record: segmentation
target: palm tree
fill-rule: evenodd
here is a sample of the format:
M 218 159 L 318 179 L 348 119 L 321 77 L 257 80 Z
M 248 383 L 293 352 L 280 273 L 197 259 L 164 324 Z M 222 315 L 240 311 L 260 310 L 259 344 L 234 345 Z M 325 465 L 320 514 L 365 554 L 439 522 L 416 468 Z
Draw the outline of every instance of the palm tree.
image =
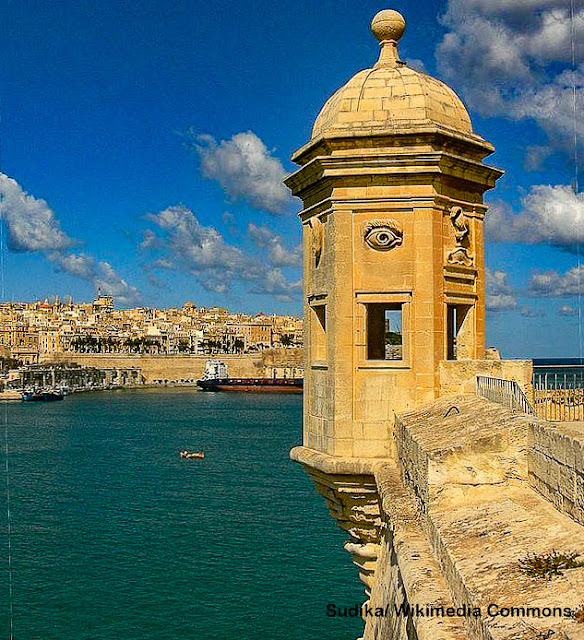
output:
M 286 334 L 282 334 L 281 338 L 281 342 L 282 346 L 287 347 L 292 345 L 293 343 L 293 336 Z

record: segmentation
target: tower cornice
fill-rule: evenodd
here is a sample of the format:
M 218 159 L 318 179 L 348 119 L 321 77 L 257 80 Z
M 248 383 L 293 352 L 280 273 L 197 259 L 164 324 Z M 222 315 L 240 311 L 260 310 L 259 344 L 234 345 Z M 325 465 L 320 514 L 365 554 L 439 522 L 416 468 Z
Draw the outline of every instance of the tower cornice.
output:
M 475 188 L 480 185 L 483 191 L 493 187 L 497 179 L 503 175 L 504 171 L 496 166 L 486 164 L 481 161 L 449 151 L 440 150 L 432 151 L 423 150 L 419 148 L 403 149 L 397 155 L 394 149 L 371 149 L 347 150 L 341 155 L 325 155 L 312 157 L 306 164 L 286 178 L 285 182 L 294 195 L 301 197 L 316 184 L 345 182 L 350 178 L 355 186 L 364 181 L 369 181 L 374 177 L 391 176 L 394 181 L 407 180 L 411 182 L 417 176 L 425 182 L 434 174 L 455 179 L 470 184 Z

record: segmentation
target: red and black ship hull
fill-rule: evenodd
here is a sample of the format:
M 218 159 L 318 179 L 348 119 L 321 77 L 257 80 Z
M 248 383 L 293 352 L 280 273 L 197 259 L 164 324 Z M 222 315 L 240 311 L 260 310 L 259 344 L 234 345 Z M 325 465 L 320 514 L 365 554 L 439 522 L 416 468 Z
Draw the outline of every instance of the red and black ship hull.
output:
M 266 378 L 225 378 L 223 379 L 217 379 L 201 380 L 197 381 L 197 385 L 204 391 L 229 391 L 254 392 L 302 393 L 303 388 L 303 378 L 278 379 Z

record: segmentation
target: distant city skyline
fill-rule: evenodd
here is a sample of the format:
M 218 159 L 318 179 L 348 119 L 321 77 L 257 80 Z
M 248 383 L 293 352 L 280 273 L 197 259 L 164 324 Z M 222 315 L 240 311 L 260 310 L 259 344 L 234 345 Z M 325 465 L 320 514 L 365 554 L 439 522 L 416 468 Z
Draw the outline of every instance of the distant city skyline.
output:
M 32 302 L 0 302 L 0 359 L 14 361 L 28 365 L 49 361 L 56 357 L 75 358 L 79 353 L 174 355 L 232 353 L 239 354 L 255 352 L 276 347 L 293 347 L 303 345 L 303 323 L 301 318 L 289 315 L 246 314 L 217 307 L 197 307 L 190 300 L 177 308 L 135 307 L 115 308 L 112 296 L 100 296 L 90 302 L 80 303 L 36 301 Z
M 503 356 L 566 357 L 583 355 L 581 300 L 584 289 L 584 267 L 580 255 L 584 234 L 584 195 L 578 190 L 574 143 L 583 159 L 584 122 L 573 115 L 582 111 L 584 90 L 584 8 L 577 3 L 572 21 L 566 0 L 444 0 L 385 3 L 323 0 L 319 3 L 276 4 L 263 0 L 212 5 L 186 0 L 169 3 L 145 0 L 139 6 L 114 0 L 93 4 L 39 0 L 33 7 L 21 1 L 0 7 L 3 30 L 0 40 L 0 191 L 3 222 L 3 298 L 29 300 L 55 295 L 90 301 L 98 290 L 114 297 L 118 306 L 180 307 L 187 298 L 204 307 L 299 314 L 301 307 L 300 203 L 291 197 L 281 179 L 296 167 L 289 160 L 291 153 L 309 139 L 311 126 L 325 100 L 357 71 L 375 63 L 378 46 L 368 27 L 376 11 L 389 5 L 403 13 L 407 23 L 399 51 L 408 64 L 445 80 L 464 100 L 476 130 L 497 147 L 489 161 L 507 172 L 486 199 L 492 207 L 487 219 L 487 344 L 499 347 Z
M 32 299 L 12 298 L 0 300 L 0 308 L 4 304 L 20 304 L 27 305 L 42 304 L 46 302 L 51 305 L 90 305 L 100 299 L 107 298 L 111 298 L 114 308 L 119 310 L 137 308 L 150 308 L 162 310 L 169 309 L 179 309 L 191 305 L 195 308 L 204 309 L 220 309 L 234 314 L 251 315 L 285 315 L 289 316 L 300 317 L 301 313 L 274 312 L 268 313 L 260 309 L 249 311 L 244 311 L 232 307 L 217 305 L 198 305 L 195 300 L 187 299 L 180 301 L 174 305 L 154 305 L 138 304 L 126 305 L 116 304 L 116 300 L 114 296 L 110 296 L 98 292 L 86 298 L 76 298 L 70 294 L 62 297 L 57 294 L 48 295 Z

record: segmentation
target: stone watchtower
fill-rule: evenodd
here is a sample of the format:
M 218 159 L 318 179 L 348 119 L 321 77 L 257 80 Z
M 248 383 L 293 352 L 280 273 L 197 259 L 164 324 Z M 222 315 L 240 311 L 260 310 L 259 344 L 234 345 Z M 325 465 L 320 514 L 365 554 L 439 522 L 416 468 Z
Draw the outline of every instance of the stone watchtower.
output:
M 485 358 L 483 222 L 486 210 L 482 196 L 503 172 L 482 162 L 495 148 L 472 129 L 469 116 L 459 97 L 441 81 L 411 68 L 399 58 L 397 45 L 406 24 L 398 12 L 384 9 L 373 18 L 372 29 L 381 46 L 377 64 L 356 74 L 327 101 L 314 123 L 311 140 L 294 154 L 293 160 L 302 167 L 285 180 L 292 192 L 303 200 L 304 286 L 304 314 L 307 351 L 304 418 L 304 446 L 331 456 L 380 458 L 392 454 L 394 412 L 432 400 L 440 394 L 439 362 L 448 360 Z
M 584 438 L 573 444 L 574 429 L 563 436 L 537 418 L 523 390 L 530 394 L 531 362 L 485 358 L 484 194 L 503 173 L 483 161 L 494 147 L 473 131 L 468 114 L 456 94 L 440 81 L 408 67 L 398 56 L 397 42 L 404 32 L 404 19 L 396 11 L 384 10 L 376 15 L 371 26 L 382 50 L 374 67 L 359 72 L 327 101 L 314 124 L 311 140 L 292 156 L 301 167 L 285 180 L 292 192 L 303 200 L 304 302 L 306 349 L 303 446 L 292 449 L 291 458 L 304 465 L 348 539 L 346 545 L 366 587 L 364 640 L 507 640 L 531 637 L 582 637 L 571 611 L 583 611 L 584 566 L 548 589 L 548 583 L 518 571 L 522 559 L 563 551 L 584 555 L 584 482 Z M 493 605 L 506 611 L 528 602 L 563 607 L 561 620 L 525 620 L 493 613 Z M 395 607 L 426 604 L 457 612 L 466 604 L 480 613 L 477 617 L 421 616 Z M 373 608 L 383 615 L 371 618 Z
M 380 56 L 374 67 L 358 72 L 326 102 L 314 125 L 311 139 L 292 156 L 301 167 L 285 180 L 292 192 L 303 200 L 304 310 L 306 351 L 303 446 L 293 449 L 290 457 L 303 464 L 325 498 L 340 527 L 351 535 L 346 547 L 352 553 L 364 582 L 370 586 L 380 538 L 379 497 L 372 470 L 376 461 L 398 458 L 395 433 L 396 413 L 433 401 L 446 391 L 463 391 L 465 380 L 473 383 L 476 370 L 501 372 L 501 361 L 485 361 L 485 331 L 483 222 L 486 211 L 482 196 L 503 172 L 482 162 L 495 148 L 473 130 L 468 113 L 457 95 L 441 81 L 409 67 L 399 57 L 397 45 L 406 24 L 399 12 L 384 9 L 373 18 L 372 31 L 380 43 Z

